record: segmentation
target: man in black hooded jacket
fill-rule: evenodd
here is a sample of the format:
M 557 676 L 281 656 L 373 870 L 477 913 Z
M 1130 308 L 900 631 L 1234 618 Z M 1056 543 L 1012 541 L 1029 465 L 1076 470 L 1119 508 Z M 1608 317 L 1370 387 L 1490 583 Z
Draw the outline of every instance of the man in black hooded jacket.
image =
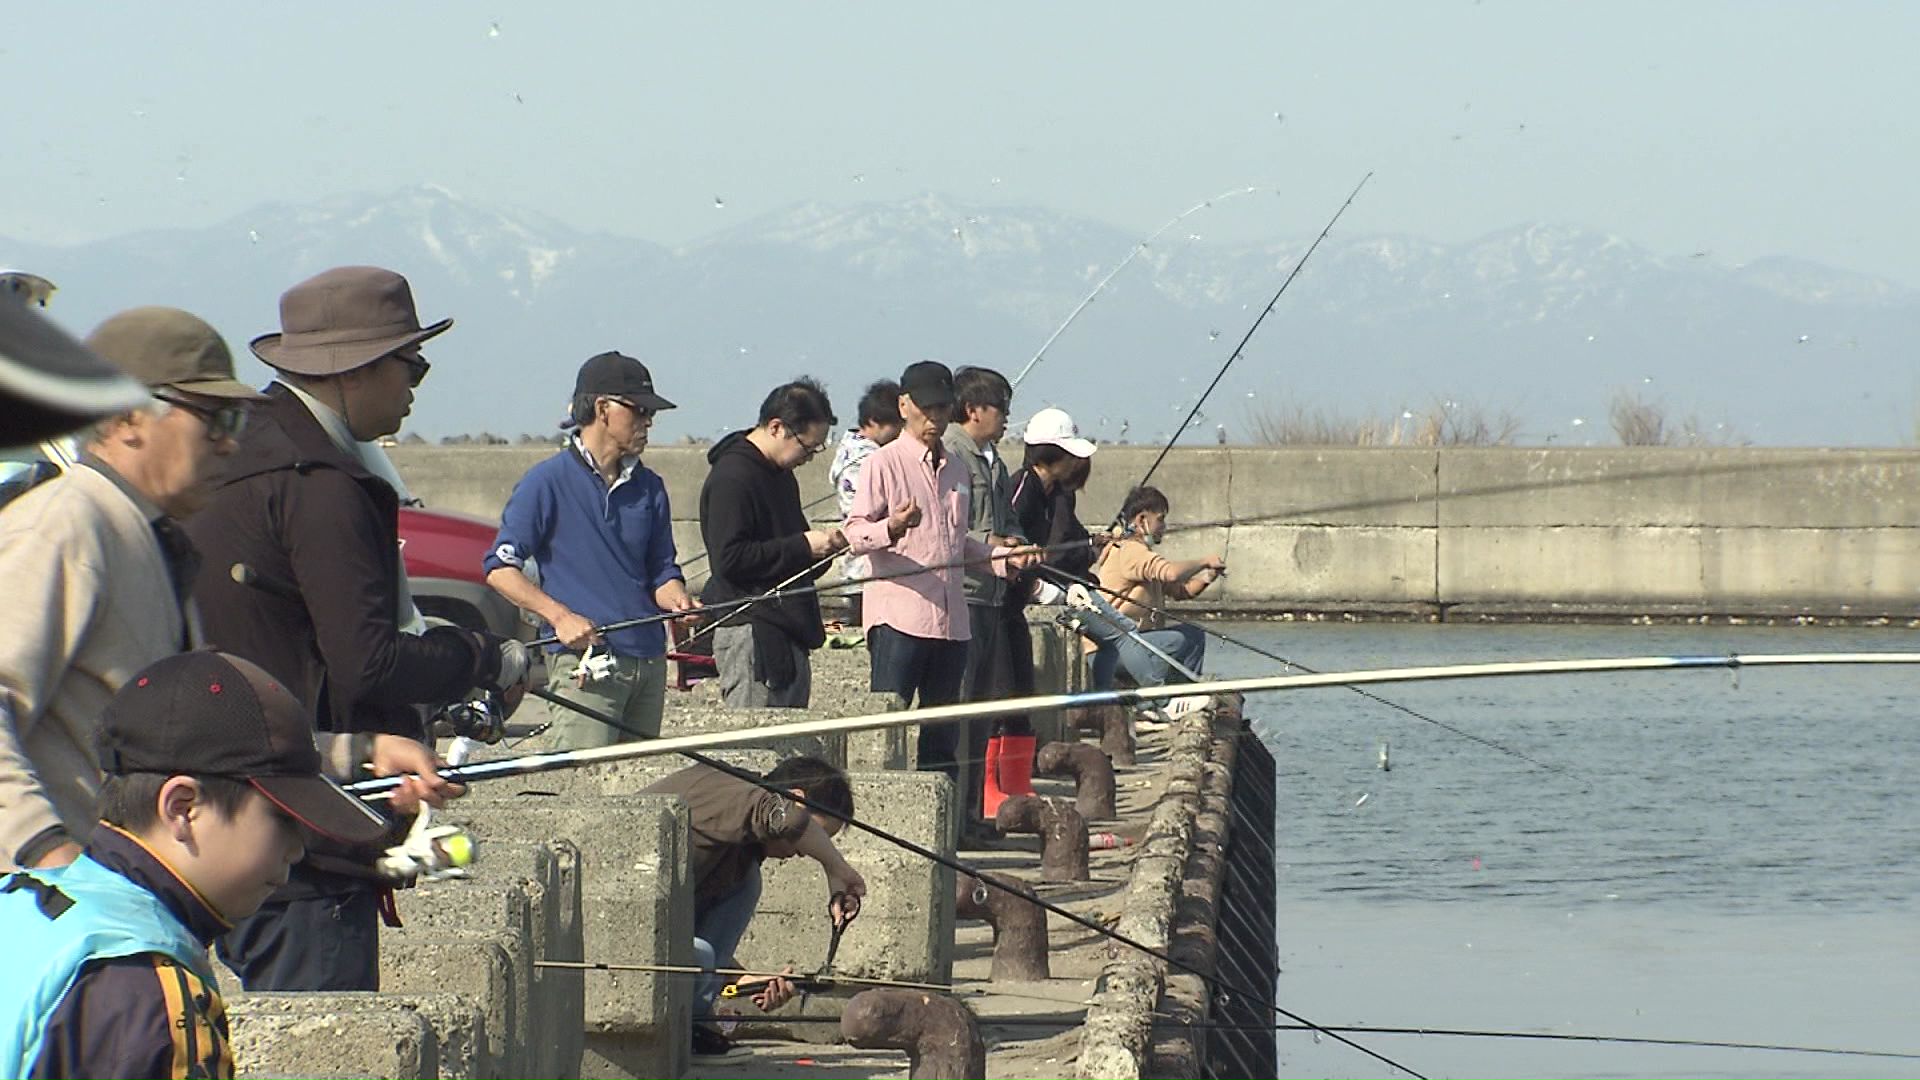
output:
M 823 450 L 837 421 L 823 387 L 806 377 L 774 389 L 763 402 L 756 427 L 725 437 L 709 453 L 711 468 L 700 495 L 700 522 L 712 572 L 702 596 L 708 606 L 755 597 L 780 587 L 804 587 L 825 573 L 833 556 L 847 547 L 840 529 L 810 529 L 793 472 Z M 724 703 L 734 708 L 807 707 L 810 697 L 810 652 L 825 643 L 818 597 L 810 593 L 768 599 L 724 611 L 713 638 Z

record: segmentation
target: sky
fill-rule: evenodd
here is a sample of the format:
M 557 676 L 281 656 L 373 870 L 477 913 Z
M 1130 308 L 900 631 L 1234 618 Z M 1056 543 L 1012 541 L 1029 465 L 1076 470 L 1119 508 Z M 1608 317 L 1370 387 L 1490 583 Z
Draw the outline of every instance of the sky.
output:
M 1532 220 L 1602 228 L 1666 255 L 1702 253 L 1729 266 L 1768 254 L 1796 255 L 1920 287 L 1913 178 L 1920 168 L 1918 5 L 1894 3 L 1522 3 L 1511 0 L 1321 4 L 984 3 L 751 5 L 384 3 L 11 4 L 0 25 L 0 189 L 0 237 L 71 243 L 140 229 L 213 224 L 260 204 L 435 182 L 481 203 L 538 210 L 575 226 L 677 244 L 802 200 L 849 204 L 937 192 L 974 203 L 1036 206 L 1086 215 L 1146 234 L 1202 198 L 1248 183 L 1281 193 L 1222 206 L 1208 228 L 1246 242 L 1314 233 L 1364 172 L 1376 173 L 1342 230 L 1405 233 L 1452 243 Z

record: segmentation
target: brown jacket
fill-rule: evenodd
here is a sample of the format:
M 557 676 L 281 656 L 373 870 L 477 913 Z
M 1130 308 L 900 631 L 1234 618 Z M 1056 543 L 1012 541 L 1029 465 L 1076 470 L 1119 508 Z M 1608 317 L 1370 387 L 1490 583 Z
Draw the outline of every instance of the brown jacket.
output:
M 100 772 L 94 745 L 96 719 L 119 687 L 140 669 L 187 646 L 193 638 L 192 614 L 178 602 L 153 526 L 136 503 L 109 478 L 91 467 L 81 466 L 26 493 L 0 513 L 0 580 L 5 582 L 5 602 L 0 604 L 0 722 L 0 867 L 11 870 L 20 847 L 54 825 L 83 843 L 96 822 Z
M 809 816 L 803 808 L 789 799 L 705 765 L 695 765 L 665 777 L 644 789 L 647 793 L 678 795 L 690 810 L 691 866 L 698 901 L 713 901 L 737 887 L 750 868 L 765 859 L 764 843 L 775 839 L 797 840 L 805 831 Z

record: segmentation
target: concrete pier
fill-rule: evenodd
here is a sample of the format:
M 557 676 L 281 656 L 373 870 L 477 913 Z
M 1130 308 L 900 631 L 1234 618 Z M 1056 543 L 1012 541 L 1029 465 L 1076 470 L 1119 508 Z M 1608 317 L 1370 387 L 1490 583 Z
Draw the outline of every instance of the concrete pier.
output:
M 475 834 L 481 855 L 471 877 L 422 885 L 398 894 L 404 927 L 383 929 L 380 994 L 247 995 L 229 986 L 238 1071 L 244 1076 L 490 1077 L 806 1076 L 825 1066 L 843 1075 L 901 1076 L 909 1066 L 907 1050 L 848 1046 L 840 1026 L 842 1011 L 866 983 L 845 982 L 764 1016 L 742 997 L 717 1005 L 746 1053 L 720 1062 L 689 1059 L 693 977 L 686 972 L 582 969 L 587 964 L 681 967 L 692 965 L 693 899 L 685 808 L 676 798 L 639 793 L 651 781 L 686 764 L 672 756 L 483 783 L 442 815 Z M 1137 1069 L 1199 1060 L 1162 1050 L 1128 1024 L 1177 1004 L 1205 1013 L 1205 991 L 1085 927 L 1048 914 L 1048 971 L 993 979 L 992 928 L 981 919 L 957 919 L 954 871 L 851 828 L 840 837 L 841 850 L 870 883 L 868 903 L 843 940 L 832 970 L 841 979 L 901 980 L 946 989 L 914 992 L 949 997 L 974 1018 L 995 1076 L 1142 1075 Z M 1134 763 L 1115 767 L 1116 817 L 1101 827 L 1140 844 L 1092 851 L 1086 881 L 1045 881 L 1037 837 L 1008 838 L 990 850 L 957 851 L 956 798 L 945 776 L 863 765 L 850 742 L 777 740 L 720 756 L 758 771 L 799 750 L 857 761 L 851 773 L 858 817 L 977 869 L 1002 875 L 1097 926 L 1115 926 L 1161 948 L 1203 928 L 1209 911 L 1184 907 L 1197 849 L 1213 850 L 1204 789 L 1231 780 L 1231 759 L 1216 756 L 1238 713 L 1209 707 L 1140 742 Z M 812 861 L 768 861 L 761 907 L 737 955 L 748 969 L 813 971 L 825 961 L 829 933 L 824 882 Z M 864 690 L 867 654 L 855 648 L 816 654 L 816 697 L 829 711 L 730 712 L 705 690 L 672 697 L 666 733 L 721 730 L 885 707 Z M 1072 778 L 1036 778 L 1041 795 L 1072 805 Z M 1036 641 L 1042 649 L 1068 657 L 1063 641 Z M 932 1055 L 920 1067 L 934 1076 L 947 1056 Z M 1215 963 L 1207 949 L 1188 949 L 1201 965 Z M 866 1032 L 860 1042 L 879 1047 L 887 1038 Z

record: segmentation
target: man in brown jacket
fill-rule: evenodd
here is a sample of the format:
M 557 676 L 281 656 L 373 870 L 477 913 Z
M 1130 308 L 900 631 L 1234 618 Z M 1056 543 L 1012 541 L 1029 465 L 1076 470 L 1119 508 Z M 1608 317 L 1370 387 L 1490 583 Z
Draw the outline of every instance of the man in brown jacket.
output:
M 235 378 L 231 354 L 218 332 L 197 317 L 178 309 L 147 307 L 112 316 L 92 332 L 86 344 L 148 385 L 149 403 L 96 423 L 85 443 L 80 466 L 24 494 L 0 514 L 0 579 L 7 583 L 8 601 L 0 607 L 0 861 L 6 868 L 64 866 L 78 855 L 98 816 L 96 801 L 101 775 L 94 747 L 96 720 L 109 699 L 136 670 L 196 644 L 197 628 L 188 596 L 199 559 L 177 520 L 197 510 L 208 498 L 210 480 L 234 448 L 249 406 L 261 396 Z
M 691 844 L 690 869 L 696 887 L 695 954 L 706 973 L 695 997 L 695 1015 L 709 1015 L 723 983 L 737 981 L 714 974 L 717 967 L 738 967 L 733 952 L 754 915 L 761 892 L 761 862 L 804 854 L 820 864 L 826 876 L 830 912 L 836 926 L 844 927 L 856 913 L 867 888 L 864 879 L 841 855 L 831 840 L 854 814 L 852 791 L 844 773 L 826 762 L 803 756 L 783 760 L 763 778 L 764 787 L 705 765 L 695 765 L 665 777 L 645 789 L 649 793 L 678 795 L 689 807 Z M 729 1042 L 716 1028 L 695 1024 L 692 1047 L 696 1056 L 725 1055 Z M 776 1008 L 792 994 L 792 987 L 785 979 L 772 979 L 753 998 L 764 1009 Z M 829 811 L 818 814 L 768 788 L 787 790 Z
M 191 529 L 206 558 L 196 586 L 209 644 L 256 662 L 316 709 L 316 727 L 354 744 L 353 757 L 377 774 L 410 774 L 399 808 L 421 798 L 436 804 L 458 791 L 439 777 L 418 705 L 444 705 L 481 688 L 521 690 L 529 665 L 521 643 L 447 625 L 414 636 L 400 631 L 404 577 L 398 547 L 398 498 L 393 488 L 367 467 L 368 444 L 399 429 L 429 368 L 420 344 L 451 326 L 451 319 L 422 328 L 405 278 L 372 266 L 331 269 L 293 287 L 280 298 L 282 332 L 262 335 L 250 347 L 278 373 L 213 501 Z M 380 883 L 342 859 L 320 869 L 330 852 L 318 845 L 281 892 L 221 941 L 221 954 L 250 990 L 377 990 Z M 241 585 L 231 573 L 237 563 L 251 568 L 257 586 Z

